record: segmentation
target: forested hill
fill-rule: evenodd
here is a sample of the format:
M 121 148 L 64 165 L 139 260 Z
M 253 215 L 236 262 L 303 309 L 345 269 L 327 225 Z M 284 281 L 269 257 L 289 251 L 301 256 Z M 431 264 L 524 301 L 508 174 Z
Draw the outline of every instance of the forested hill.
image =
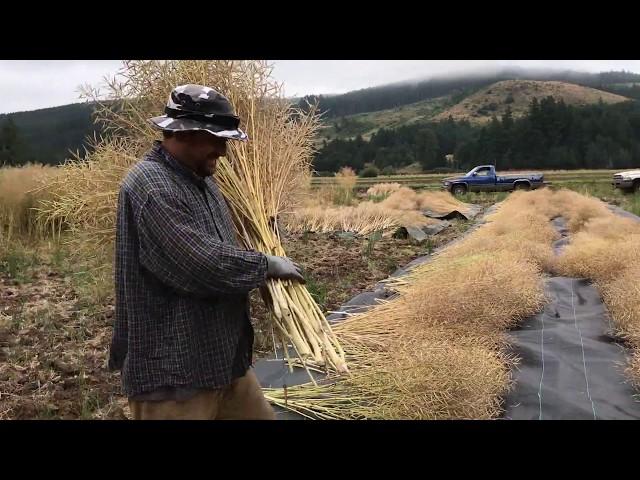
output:
M 452 102 L 457 103 L 464 98 L 482 88 L 499 81 L 523 79 L 547 81 L 561 81 L 598 89 L 628 97 L 640 99 L 640 74 L 623 71 L 615 72 L 588 73 L 569 71 L 541 71 L 518 69 L 506 69 L 498 72 L 487 74 L 463 75 L 438 78 L 410 83 L 406 82 L 363 89 L 333 96 L 319 95 L 304 96 L 300 101 L 300 106 L 310 102 L 318 102 L 320 110 L 325 112 L 325 118 L 340 117 L 365 112 L 370 112 L 389 109 L 447 95 L 452 97 Z
M 93 122 L 92 115 L 94 108 L 93 104 L 79 103 L 37 110 L 0 115 L 0 163 L 12 165 L 33 162 L 48 164 L 59 164 L 69 157 L 69 151 L 75 151 L 81 149 L 87 137 L 100 132 Z

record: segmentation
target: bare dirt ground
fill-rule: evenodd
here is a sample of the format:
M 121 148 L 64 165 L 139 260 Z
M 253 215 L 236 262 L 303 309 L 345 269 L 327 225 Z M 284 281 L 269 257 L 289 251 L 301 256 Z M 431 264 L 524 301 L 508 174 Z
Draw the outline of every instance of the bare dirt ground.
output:
M 0 280 L 0 419 L 13 419 L 126 418 L 126 400 L 119 395 L 119 377 L 106 369 L 107 348 L 110 340 L 113 309 L 112 301 L 102 305 L 86 305 L 79 300 L 70 278 L 56 271 L 52 265 L 44 264 L 29 270 L 27 279 L 19 281 L 2 274 Z

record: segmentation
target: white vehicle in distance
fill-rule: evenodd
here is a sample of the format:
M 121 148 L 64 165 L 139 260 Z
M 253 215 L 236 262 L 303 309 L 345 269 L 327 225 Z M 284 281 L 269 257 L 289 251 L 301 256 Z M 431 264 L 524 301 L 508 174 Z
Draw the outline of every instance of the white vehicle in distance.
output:
M 616 188 L 623 190 L 631 191 L 636 193 L 640 191 L 640 170 L 633 170 L 617 173 L 613 176 L 613 180 L 612 185 Z

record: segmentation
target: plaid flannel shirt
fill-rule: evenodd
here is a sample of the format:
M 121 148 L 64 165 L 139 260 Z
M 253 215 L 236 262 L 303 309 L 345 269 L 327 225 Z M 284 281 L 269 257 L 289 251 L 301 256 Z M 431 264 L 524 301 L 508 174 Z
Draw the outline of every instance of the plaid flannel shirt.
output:
M 181 164 L 156 142 L 151 150 L 128 173 L 121 186 L 118 201 L 115 262 L 116 306 L 114 328 L 109 363 L 111 369 L 121 370 L 123 391 L 130 397 L 168 387 L 185 388 L 217 388 L 230 384 L 238 367 L 238 357 L 244 372 L 250 367 L 253 341 L 253 329 L 250 322 L 248 293 L 265 282 L 268 261 L 262 253 L 242 249 L 238 243 L 228 206 L 212 178 L 202 179 Z M 248 346 L 245 352 L 238 352 L 238 344 Z

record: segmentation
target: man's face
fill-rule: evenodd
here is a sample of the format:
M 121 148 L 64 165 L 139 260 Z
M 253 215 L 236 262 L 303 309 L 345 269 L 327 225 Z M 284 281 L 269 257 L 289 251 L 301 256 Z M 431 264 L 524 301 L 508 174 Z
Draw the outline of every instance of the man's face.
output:
M 227 139 L 223 138 L 217 137 L 205 131 L 193 131 L 182 141 L 182 154 L 190 163 L 195 169 L 197 174 L 203 177 L 210 176 L 215 173 L 218 158 L 226 155 Z

